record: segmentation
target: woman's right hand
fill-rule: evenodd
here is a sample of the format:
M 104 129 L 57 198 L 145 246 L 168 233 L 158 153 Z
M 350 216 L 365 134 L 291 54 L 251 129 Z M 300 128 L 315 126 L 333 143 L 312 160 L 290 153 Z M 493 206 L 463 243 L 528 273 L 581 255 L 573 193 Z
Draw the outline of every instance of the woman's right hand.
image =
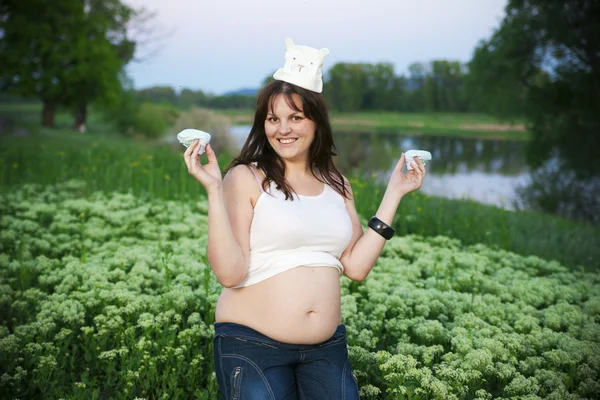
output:
M 217 189 L 222 185 L 222 175 L 217 160 L 216 155 L 209 143 L 205 149 L 208 161 L 205 165 L 201 165 L 200 156 L 197 151 L 200 147 L 199 141 L 197 139 L 193 144 L 188 147 L 184 154 L 184 159 L 188 169 L 188 173 L 194 177 L 197 181 L 201 183 L 207 192 Z

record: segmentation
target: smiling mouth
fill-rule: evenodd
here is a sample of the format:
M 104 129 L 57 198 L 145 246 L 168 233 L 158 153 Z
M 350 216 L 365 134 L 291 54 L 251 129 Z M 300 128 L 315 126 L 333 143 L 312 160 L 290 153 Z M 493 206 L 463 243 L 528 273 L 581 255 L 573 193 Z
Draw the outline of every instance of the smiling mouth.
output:
M 278 141 L 282 144 L 289 144 L 293 143 L 299 139 L 297 138 L 293 138 L 295 139 L 278 139 Z

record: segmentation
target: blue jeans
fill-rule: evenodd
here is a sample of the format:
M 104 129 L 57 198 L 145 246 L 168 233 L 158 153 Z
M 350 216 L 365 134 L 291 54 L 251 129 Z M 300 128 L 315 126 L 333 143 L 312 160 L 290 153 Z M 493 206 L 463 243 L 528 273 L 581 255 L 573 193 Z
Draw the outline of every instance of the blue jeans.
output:
M 308 399 L 329 400 L 352 400 L 359 399 L 357 382 L 352 373 L 349 361 L 346 340 L 346 327 L 340 324 L 331 338 L 324 342 L 312 345 L 289 344 L 276 341 L 246 326 L 233 323 L 215 323 L 214 354 L 216 375 L 220 389 L 224 399 L 257 400 L 303 400 Z

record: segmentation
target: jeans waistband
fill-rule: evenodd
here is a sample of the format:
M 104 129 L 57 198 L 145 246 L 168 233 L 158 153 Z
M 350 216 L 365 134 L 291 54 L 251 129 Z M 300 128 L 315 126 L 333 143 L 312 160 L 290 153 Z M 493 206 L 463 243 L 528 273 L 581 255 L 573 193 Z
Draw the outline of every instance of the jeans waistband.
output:
M 228 336 L 242 338 L 259 341 L 273 346 L 290 348 L 291 349 L 303 349 L 318 348 L 329 344 L 334 341 L 345 340 L 346 336 L 346 328 L 344 324 L 338 325 L 333 335 L 324 342 L 316 344 L 293 344 L 276 341 L 265 335 L 247 326 L 240 324 L 229 322 L 217 322 L 214 324 L 215 336 Z

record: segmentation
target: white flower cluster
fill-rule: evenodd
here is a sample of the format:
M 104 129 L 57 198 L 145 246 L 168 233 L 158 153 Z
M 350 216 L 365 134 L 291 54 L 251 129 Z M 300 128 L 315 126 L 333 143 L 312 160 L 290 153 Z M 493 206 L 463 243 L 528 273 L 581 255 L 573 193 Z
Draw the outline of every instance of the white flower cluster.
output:
M 207 202 L 150 201 L 123 194 L 81 196 L 81 186 L 72 182 L 55 187 L 23 186 L 0 197 L 0 305 L 5 312 L 0 327 L 0 391 L 13 399 L 26 392 L 34 397 L 77 398 L 217 398 L 218 392 L 212 365 L 212 344 L 215 302 L 221 289 L 206 262 Z M 481 245 L 465 246 L 453 238 L 408 236 L 391 239 L 368 278 L 362 284 L 342 278 L 342 314 L 347 327 L 350 358 L 361 388 L 361 398 L 465 399 L 520 398 L 597 398 L 600 387 L 600 276 L 571 271 L 557 263 L 493 249 Z
M 594 398 L 600 391 L 600 300 L 600 277 L 596 274 L 571 271 L 555 262 L 533 257 L 525 257 L 481 245 L 463 246 L 459 241 L 443 237 L 427 238 L 408 236 L 391 239 L 367 281 L 360 285 L 345 280 L 342 301 L 343 317 L 349 332 L 351 352 L 355 357 L 356 373 L 366 384 L 361 389 L 363 395 L 386 393 L 395 398 L 428 398 L 451 399 L 474 398 Z M 374 387 L 365 371 L 379 370 L 386 384 Z

